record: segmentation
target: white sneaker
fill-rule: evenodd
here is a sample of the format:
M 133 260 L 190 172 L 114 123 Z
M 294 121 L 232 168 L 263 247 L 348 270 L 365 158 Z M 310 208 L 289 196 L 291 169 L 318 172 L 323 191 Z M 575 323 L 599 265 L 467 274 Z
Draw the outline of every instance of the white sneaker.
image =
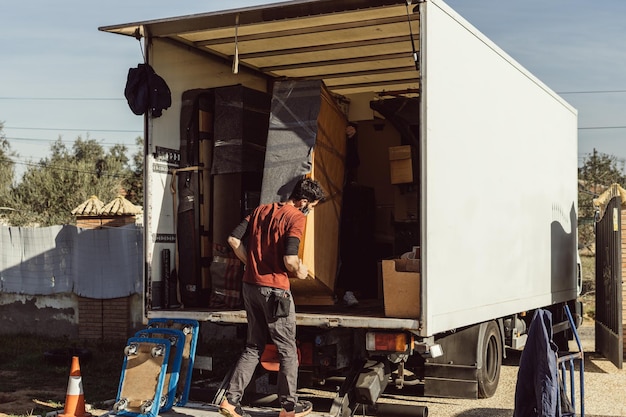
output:
M 359 303 L 357 299 L 354 295 L 352 291 L 346 291 L 343 297 L 343 301 L 348 305 L 346 306 L 353 306 L 358 304 Z

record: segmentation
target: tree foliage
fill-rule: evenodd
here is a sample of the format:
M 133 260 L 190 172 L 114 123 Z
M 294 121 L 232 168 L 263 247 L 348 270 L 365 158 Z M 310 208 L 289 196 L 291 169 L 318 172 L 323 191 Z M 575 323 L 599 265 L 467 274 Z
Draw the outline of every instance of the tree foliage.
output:
M 11 150 L 10 144 L 7 140 L 3 130 L 4 124 L 0 121 L 0 217 L 7 211 L 13 209 L 14 202 L 12 198 L 11 189 L 14 179 L 14 163 L 11 157 L 15 156 L 15 152 Z
M 599 195 L 612 184 L 616 183 L 624 186 L 626 179 L 624 172 L 624 161 L 612 155 L 601 153 L 594 149 L 593 152 L 585 157 L 583 163 L 578 172 L 579 182 L 578 204 L 579 210 L 578 220 L 579 240 L 579 244 L 589 247 L 595 242 L 594 223 L 595 212 L 593 205 L 593 199 Z
M 4 125 L 1 121 L 0 124 L 0 193 L 8 191 L 13 182 L 14 163 L 11 158 L 16 153 L 10 149 L 11 147 L 3 131 Z
M 71 214 L 72 210 L 94 194 L 105 203 L 112 200 L 118 195 L 136 187 L 136 184 L 130 184 L 137 175 L 137 168 L 131 166 L 127 153 L 128 149 L 123 145 L 114 145 L 107 153 L 96 140 L 78 137 L 71 147 L 67 147 L 60 138 L 51 145 L 49 156 L 30 166 L 19 183 L 11 187 L 11 192 L 14 199 L 15 210 L 7 215 L 12 225 L 27 225 L 36 224 L 43 226 L 75 223 L 75 217 Z M 141 191 L 133 190 L 134 196 L 140 195 Z M 136 204 L 142 202 L 130 200 Z
M 137 137 L 135 141 L 139 149 L 139 151 L 132 155 L 132 165 L 134 168 L 128 175 L 126 179 L 127 187 L 127 199 L 137 205 L 143 205 L 143 179 L 144 163 L 143 150 L 144 142 L 142 137 Z

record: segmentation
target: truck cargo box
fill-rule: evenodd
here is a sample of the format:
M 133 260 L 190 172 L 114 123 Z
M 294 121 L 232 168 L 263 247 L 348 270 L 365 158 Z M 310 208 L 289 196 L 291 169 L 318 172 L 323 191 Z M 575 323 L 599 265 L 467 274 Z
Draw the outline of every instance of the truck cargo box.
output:
M 410 329 L 421 338 L 576 298 L 577 114 L 573 108 L 441 0 L 429 0 L 409 6 L 400 0 L 305 0 L 106 27 L 100 30 L 132 36 L 145 35 L 149 62 L 172 90 L 172 106 L 146 124 L 146 282 L 159 282 L 163 275 L 159 255 L 164 248 L 173 252 L 174 220 L 169 183 L 178 163 L 163 157 L 163 149 L 179 152 L 178 129 L 183 91 L 241 85 L 272 96 L 293 81 L 324 84 L 319 96 L 330 94 L 342 109 L 334 123 L 356 122 L 359 128 L 359 185 L 372 189 L 375 197 L 375 238 L 371 244 L 372 274 L 381 260 L 397 258 L 414 246 L 421 246 L 419 283 L 405 300 L 420 312 L 411 319 L 386 316 L 382 298 L 371 294 L 356 308 L 347 312 L 341 304 L 298 307 L 299 324 Z M 340 263 L 340 241 L 328 238 L 338 233 L 337 209 L 341 196 L 339 164 L 326 163 L 326 158 L 341 158 L 343 142 L 338 137 L 322 144 L 323 123 L 310 127 L 315 138 L 308 175 L 319 177 L 322 169 L 339 169 L 325 185 L 333 200 L 318 209 L 307 230 L 303 256 L 310 262 L 317 278 L 306 291 L 313 301 L 317 289 L 324 288 L 325 304 L 329 304 Z M 243 311 L 186 308 L 170 311 L 147 309 L 148 317 L 175 315 L 228 323 L 245 322 Z M 409 159 L 389 159 L 389 149 L 411 149 L 412 181 L 392 179 L 392 162 Z M 330 220 L 319 221 L 325 209 Z M 270 167 L 266 157 L 263 177 Z M 341 127 L 328 127 L 335 133 Z

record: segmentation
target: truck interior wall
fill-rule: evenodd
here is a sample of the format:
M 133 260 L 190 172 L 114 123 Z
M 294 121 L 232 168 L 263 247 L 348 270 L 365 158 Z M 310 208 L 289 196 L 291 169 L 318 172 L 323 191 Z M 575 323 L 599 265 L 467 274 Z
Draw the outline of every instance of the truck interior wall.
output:
M 422 240 L 428 242 L 422 251 L 426 334 L 431 334 L 521 311 L 576 298 L 576 230 L 577 192 L 575 179 L 577 174 L 576 111 L 443 3 L 433 0 L 422 4 L 421 46 L 423 86 L 422 167 L 425 183 L 422 194 L 424 202 Z

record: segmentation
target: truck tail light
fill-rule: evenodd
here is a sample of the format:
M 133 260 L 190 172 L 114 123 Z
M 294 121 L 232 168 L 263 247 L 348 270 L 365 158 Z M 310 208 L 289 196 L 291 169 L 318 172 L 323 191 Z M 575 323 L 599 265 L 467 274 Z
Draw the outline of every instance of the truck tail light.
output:
M 406 352 L 413 349 L 413 337 L 404 333 L 386 333 L 368 332 L 366 335 L 366 348 L 368 351 L 389 352 Z

